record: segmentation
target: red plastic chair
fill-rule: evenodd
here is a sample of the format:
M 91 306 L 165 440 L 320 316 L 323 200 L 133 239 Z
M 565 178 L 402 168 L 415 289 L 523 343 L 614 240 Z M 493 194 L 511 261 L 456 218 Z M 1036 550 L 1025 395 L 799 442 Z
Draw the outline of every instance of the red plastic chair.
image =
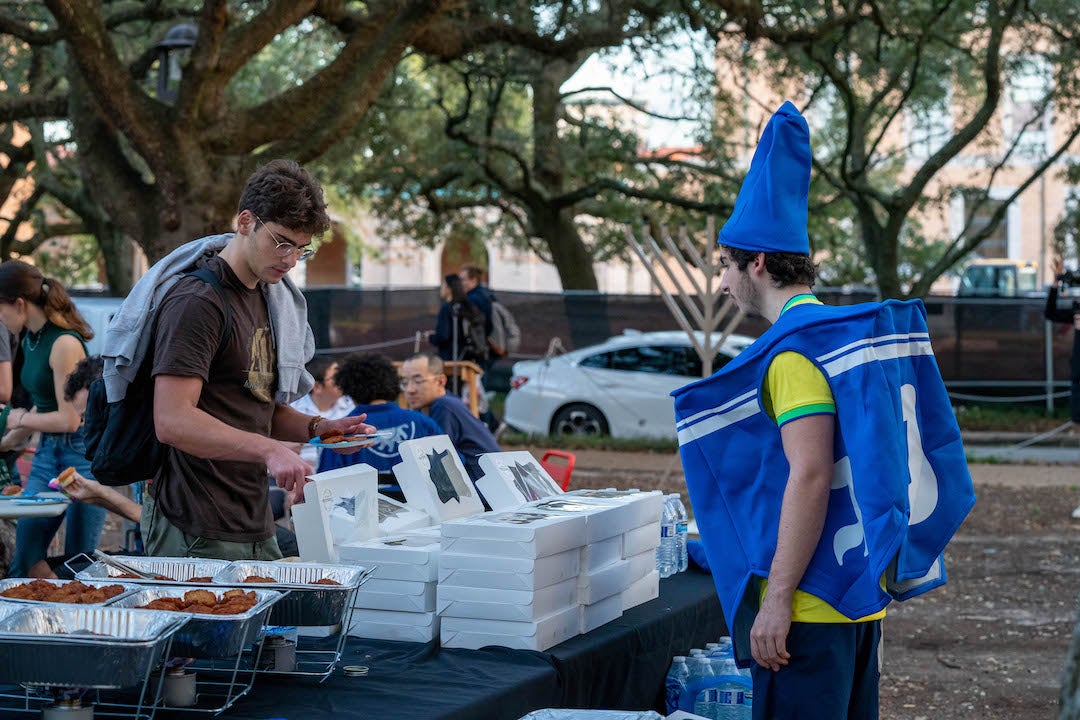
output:
M 21 483 L 25 486 L 27 480 L 29 476 L 33 457 L 36 451 L 36 447 L 26 447 L 16 461 L 16 466 L 19 472 L 21 479 Z
M 576 456 L 572 453 L 556 450 L 547 450 L 541 458 L 540 463 L 545 470 L 560 486 L 565 491 L 568 489 L 571 477 L 576 461 Z M 562 462 L 553 462 L 548 459 L 557 459 Z

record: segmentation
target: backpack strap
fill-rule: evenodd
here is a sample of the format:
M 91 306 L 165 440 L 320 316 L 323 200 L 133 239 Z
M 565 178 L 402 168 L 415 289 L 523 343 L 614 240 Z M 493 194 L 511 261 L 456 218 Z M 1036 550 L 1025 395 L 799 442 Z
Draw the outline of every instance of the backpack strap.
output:
M 222 303 L 224 310 L 224 324 L 222 334 L 219 340 L 216 355 L 221 353 L 230 334 L 232 329 L 232 312 L 230 303 L 218 276 L 205 267 L 202 267 L 191 271 L 185 274 L 198 278 L 215 289 Z

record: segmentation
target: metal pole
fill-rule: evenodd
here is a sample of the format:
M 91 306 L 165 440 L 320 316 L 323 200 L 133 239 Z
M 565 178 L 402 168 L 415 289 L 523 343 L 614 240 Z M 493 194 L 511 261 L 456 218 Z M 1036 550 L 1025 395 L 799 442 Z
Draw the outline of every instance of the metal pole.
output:
M 1054 405 L 1054 400 L 1053 396 L 1054 386 L 1053 339 L 1053 324 L 1048 319 L 1044 323 L 1044 356 L 1045 378 L 1044 390 L 1045 394 L 1045 408 L 1048 415 L 1053 413 Z

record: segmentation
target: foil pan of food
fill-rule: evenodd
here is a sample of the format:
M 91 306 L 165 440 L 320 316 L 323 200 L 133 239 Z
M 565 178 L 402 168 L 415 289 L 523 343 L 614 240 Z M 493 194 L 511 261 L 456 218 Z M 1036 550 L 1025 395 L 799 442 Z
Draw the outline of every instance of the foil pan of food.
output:
M 107 580 L 144 585 L 155 585 L 180 583 L 197 584 L 209 584 L 215 574 L 228 565 L 228 561 L 212 559 L 168 557 L 140 557 L 116 556 L 115 560 L 150 577 L 146 578 L 139 577 L 105 561 L 98 560 L 74 575 L 79 580 Z
M 215 575 L 213 583 L 246 588 L 268 588 L 289 593 L 274 608 L 269 621 L 274 625 L 311 626 L 331 626 L 341 622 L 357 589 L 374 571 L 365 567 L 329 564 L 257 561 L 234 561 Z
M 89 580 L 85 581 L 77 580 L 72 581 L 49 579 L 7 578 L 0 581 L 0 600 L 23 603 L 73 604 L 80 605 L 103 605 L 137 589 L 135 586 L 125 583 Z
M 190 619 L 174 638 L 173 655 L 186 657 L 217 658 L 234 656 L 256 640 L 271 608 L 283 597 L 282 593 L 272 590 L 247 590 L 218 587 L 144 587 L 115 600 L 109 607 L 133 608 L 190 615 Z
M 106 606 L 48 605 L 25 605 L 0 621 L 0 677 L 13 682 L 47 686 L 108 689 L 132 687 L 143 682 L 151 670 L 161 662 L 168 647 L 168 640 L 187 623 L 190 615 L 146 610 L 135 610 Z

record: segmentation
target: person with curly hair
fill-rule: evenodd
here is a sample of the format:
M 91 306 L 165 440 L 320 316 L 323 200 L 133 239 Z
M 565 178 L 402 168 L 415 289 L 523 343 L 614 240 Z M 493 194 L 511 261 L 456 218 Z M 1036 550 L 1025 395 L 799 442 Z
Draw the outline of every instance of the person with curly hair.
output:
M 384 355 L 353 353 L 339 363 L 334 380 L 342 392 L 357 404 L 351 415 L 366 415 L 366 422 L 380 430 L 393 430 L 393 435 L 350 456 L 323 452 L 318 467 L 319 472 L 361 463 L 368 464 L 384 475 L 391 473 L 393 466 L 401 461 L 398 446 L 402 441 L 443 434 L 443 430 L 432 418 L 418 411 L 401 408 L 396 401 L 400 391 L 400 377 L 392 361 Z

